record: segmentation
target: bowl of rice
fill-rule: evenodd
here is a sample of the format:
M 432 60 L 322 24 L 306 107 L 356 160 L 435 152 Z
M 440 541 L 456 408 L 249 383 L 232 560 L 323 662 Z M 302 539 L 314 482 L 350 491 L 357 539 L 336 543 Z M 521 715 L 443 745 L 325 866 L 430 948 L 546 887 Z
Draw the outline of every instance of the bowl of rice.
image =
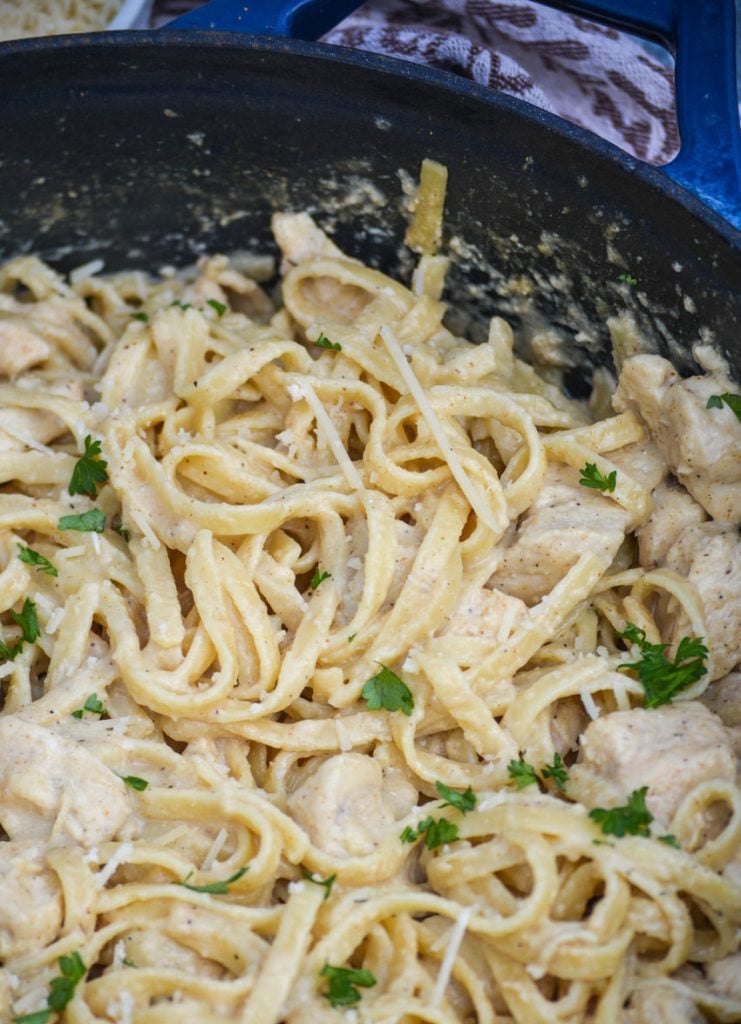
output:
M 143 29 L 148 27 L 152 4 L 152 0 L 36 0 L 30 3 L 26 0 L 0 0 L 0 41 L 6 40 L 109 30 Z

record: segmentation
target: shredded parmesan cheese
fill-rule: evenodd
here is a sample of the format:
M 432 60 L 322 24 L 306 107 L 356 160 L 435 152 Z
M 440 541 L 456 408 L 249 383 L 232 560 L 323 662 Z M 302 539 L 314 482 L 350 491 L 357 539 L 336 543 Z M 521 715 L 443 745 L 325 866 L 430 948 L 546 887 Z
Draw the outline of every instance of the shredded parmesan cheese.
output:
M 455 480 L 479 519 L 498 536 L 506 524 L 497 523 L 491 515 L 485 500 L 476 486 L 465 471 L 458 457 L 446 436 L 443 426 L 433 409 L 420 383 L 408 362 L 391 330 L 387 327 L 382 327 L 380 334 L 398 370 L 420 410 Z
M 202 871 L 209 871 L 212 867 L 217 857 L 224 845 L 228 836 L 228 832 L 225 828 L 221 828 L 214 840 L 202 863 Z
M 129 842 L 123 842 L 104 867 L 97 872 L 95 876 L 97 882 L 100 887 L 103 888 L 116 871 L 120 865 L 126 861 L 133 851 L 133 844 Z
M 301 397 L 305 398 L 315 417 L 318 425 L 337 462 L 351 487 L 361 492 L 365 489 L 362 480 L 349 457 L 340 437 L 325 409 L 310 383 L 306 382 L 301 385 L 289 385 L 289 393 L 293 396 L 292 388 L 298 387 Z
M 595 701 L 591 693 L 585 691 L 580 693 L 582 703 L 586 712 L 593 721 L 600 717 L 600 710 Z
M 474 906 L 467 906 L 462 909 L 449 933 L 447 948 L 437 976 L 430 1002 L 433 1007 L 439 1006 L 450 979 L 457 954 L 463 941 L 470 920 L 478 908 Z

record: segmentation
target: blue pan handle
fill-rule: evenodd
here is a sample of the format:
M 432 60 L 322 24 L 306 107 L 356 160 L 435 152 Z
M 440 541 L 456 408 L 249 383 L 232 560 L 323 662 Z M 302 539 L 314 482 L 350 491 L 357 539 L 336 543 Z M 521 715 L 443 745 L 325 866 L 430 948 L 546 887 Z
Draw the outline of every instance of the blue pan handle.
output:
M 549 0 L 545 1 L 552 6 L 588 17 L 661 43 L 676 55 L 675 79 L 681 148 L 679 154 L 661 170 L 736 227 L 741 229 L 741 136 L 736 91 L 735 0 Z M 173 27 L 249 32 L 310 40 L 319 38 L 359 6 L 357 0 L 228 0 L 214 0 L 171 23 Z

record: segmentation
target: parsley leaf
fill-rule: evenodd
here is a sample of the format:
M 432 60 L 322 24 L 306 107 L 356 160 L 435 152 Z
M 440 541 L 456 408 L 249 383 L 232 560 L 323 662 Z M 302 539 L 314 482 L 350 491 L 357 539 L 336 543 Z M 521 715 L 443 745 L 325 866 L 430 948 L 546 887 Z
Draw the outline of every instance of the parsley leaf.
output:
M 633 286 L 638 284 L 638 280 L 635 276 L 630 273 L 623 273 L 618 276 L 617 280 Z
M 312 591 L 316 590 L 324 580 L 331 578 L 331 574 L 324 571 L 320 571 L 318 565 L 310 582 L 310 587 Z
M 76 951 L 70 956 L 61 956 L 58 960 L 62 976 L 53 978 L 50 983 L 50 991 L 47 1001 L 49 1009 L 58 1012 L 64 1010 L 73 997 L 75 989 L 80 980 L 85 976 L 87 969 L 78 952 Z
M 47 1024 L 51 1015 L 51 1011 L 47 1009 L 13 1017 L 13 1024 Z
M 149 784 L 147 780 L 134 776 L 123 776 L 121 778 L 124 783 L 131 788 L 137 791 L 144 791 L 148 788 Z
M 6 661 L 13 661 L 21 651 L 24 643 L 20 642 L 9 647 L 4 641 L 0 640 L 0 658 Z
M 40 630 L 38 622 L 36 606 L 34 602 L 27 598 L 24 602 L 21 613 L 11 612 L 11 616 L 16 624 L 20 626 L 23 636 L 23 640 L 27 643 L 34 643 L 40 634 Z
M 226 313 L 228 306 L 214 299 L 207 299 L 206 304 L 213 308 L 217 312 L 218 317 L 222 317 Z
M 403 681 L 391 670 L 386 665 L 381 665 L 381 671 L 366 681 L 360 694 L 367 702 L 368 710 L 375 710 L 384 709 L 392 712 L 400 710 L 409 717 L 413 712 L 414 702 L 412 693 Z
M 649 827 L 654 818 L 646 808 L 645 799 L 649 787 L 645 786 L 632 792 L 627 805 L 610 809 L 595 808 L 589 811 L 589 817 L 600 825 L 603 833 L 622 837 L 627 834 L 642 836 L 650 836 Z
M 586 487 L 599 490 L 604 493 L 606 492 L 613 493 L 616 487 L 617 471 L 611 471 L 606 477 L 598 470 L 596 464 L 592 463 L 586 463 L 585 467 L 580 471 L 581 475 L 579 481 L 580 484 Z
M 83 532 L 93 532 L 102 533 L 105 528 L 106 518 L 104 513 L 99 508 L 94 508 L 79 515 L 70 515 L 61 517 L 58 524 L 58 528 L 62 530 L 73 530 Z
M 121 536 L 127 543 L 130 539 L 130 535 L 129 531 L 125 528 L 121 522 L 112 524 L 112 529 Z
M 138 311 L 130 314 L 132 319 L 143 322 L 145 323 L 149 321 L 149 315 L 144 311 Z
M 668 645 L 648 643 L 645 631 L 628 622 L 624 631 L 616 635 L 637 645 L 642 656 L 639 662 L 618 665 L 618 671 L 636 670 L 645 692 L 644 707 L 654 708 L 671 701 L 673 696 L 702 677 L 707 671 L 704 661 L 709 652 L 702 639 L 685 637 L 679 643 L 674 661 L 669 660 L 664 653 Z
M 511 760 L 507 767 L 508 774 L 516 783 L 517 789 L 520 790 L 532 784 L 536 784 L 538 780 L 533 766 L 524 761 L 524 759 L 521 754 L 519 760 Z
M 171 306 L 179 308 L 183 311 L 193 307 L 191 303 L 183 303 L 181 300 L 177 299 L 171 303 Z
M 670 834 L 666 834 L 657 837 L 659 841 L 676 849 L 682 849 L 677 839 L 674 835 Z
M 229 891 L 229 886 L 240 879 L 248 870 L 249 867 L 248 865 L 241 868 L 227 879 L 214 882 L 203 885 L 197 885 L 189 883 L 188 879 L 192 876 L 192 872 L 181 881 L 177 881 L 173 883 L 195 892 L 211 894 L 227 894 Z
M 84 452 L 75 465 L 67 491 L 71 495 L 86 495 L 92 498 L 96 497 L 98 485 L 108 481 L 107 462 L 100 457 L 101 451 L 101 441 L 92 439 L 91 435 L 86 435 L 84 443 Z
M 719 395 L 713 395 L 708 398 L 706 405 L 706 409 L 721 408 L 724 401 L 728 407 L 733 411 L 737 419 L 741 421 L 741 395 L 732 393 L 724 393 Z
M 332 1007 L 350 1006 L 360 1001 L 361 995 L 356 986 L 367 988 L 375 986 L 377 982 L 371 971 L 339 967 L 326 964 L 321 971 L 320 976 L 328 979 L 328 990 L 322 993 L 329 1001 Z
M 42 555 L 34 550 L 22 545 L 18 545 L 18 557 L 23 563 L 35 566 L 37 570 L 54 577 L 58 577 L 58 571 L 52 563 Z
M 426 847 L 431 850 L 457 840 L 459 832 L 458 826 L 444 818 L 434 819 L 429 816 L 418 823 L 416 830 L 407 825 L 400 835 L 400 840 L 404 843 L 413 843 L 424 836 Z
M 553 778 L 557 785 L 560 791 L 564 791 L 566 782 L 568 781 L 569 775 L 568 771 L 565 766 L 560 753 L 556 752 L 552 765 L 545 765 L 542 769 L 542 774 L 543 778 Z
M 336 879 L 336 874 L 331 875 L 324 879 L 314 876 L 312 872 L 308 871 L 307 869 L 303 869 L 303 877 L 308 881 L 319 886 L 324 887 L 325 891 L 324 899 L 326 900 L 330 895 L 333 884 Z
M 72 717 L 82 720 L 84 712 L 88 712 L 100 715 L 102 719 L 111 717 L 105 707 L 94 692 L 86 700 L 83 707 L 72 712 Z
M 477 797 L 470 786 L 462 793 L 456 791 L 450 788 L 440 781 L 436 781 L 436 787 L 437 791 L 440 796 L 445 802 L 442 806 L 452 806 L 465 813 L 474 809 L 477 802 Z
M 342 347 L 340 343 L 335 343 L 328 339 L 322 331 L 314 343 L 317 347 L 330 350 L 341 351 Z

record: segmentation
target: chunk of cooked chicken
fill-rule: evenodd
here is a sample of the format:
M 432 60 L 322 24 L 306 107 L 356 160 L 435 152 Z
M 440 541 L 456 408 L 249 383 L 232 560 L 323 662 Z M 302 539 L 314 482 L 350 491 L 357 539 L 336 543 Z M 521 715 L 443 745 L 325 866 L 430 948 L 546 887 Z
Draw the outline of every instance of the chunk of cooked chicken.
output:
M 705 967 L 705 974 L 712 990 L 724 997 L 741 1001 L 741 953 L 737 952 L 720 960 L 707 963 Z
M 439 631 L 438 635 L 493 637 L 506 640 L 516 625 L 520 624 L 528 614 L 528 610 L 523 601 L 495 589 L 476 587 L 464 592 Z
M 356 752 L 333 756 L 309 765 L 303 779 L 288 799 L 288 811 L 297 823 L 306 830 L 314 844 L 326 853 L 339 858 L 347 858 L 370 854 L 381 845 L 381 836 L 385 829 L 405 816 L 416 805 L 417 791 L 397 772 L 384 771 L 378 762 L 371 757 Z
M 48 344 L 34 332 L 23 317 L 12 313 L 4 313 L 0 318 L 0 377 L 7 377 L 12 380 L 33 366 L 49 358 L 50 352 Z
M 710 685 L 700 699 L 712 711 L 720 717 L 726 727 L 733 728 L 741 725 L 741 671 L 734 671 Z
M 720 678 L 732 670 L 741 656 L 741 538 L 735 528 L 728 528 L 718 524 L 707 522 L 686 528 L 669 549 L 665 558 L 666 566 L 688 579 L 696 588 L 702 603 L 706 626 L 706 643 L 712 654 L 714 665 L 712 679 Z M 672 642 L 678 642 L 686 632 L 686 624 L 679 617 L 673 621 L 670 637 Z
M 697 503 L 684 488 L 674 482 L 666 481 L 659 485 L 653 493 L 653 509 L 647 521 L 637 529 L 636 534 L 638 541 L 639 559 L 641 566 L 647 569 L 653 569 L 665 563 L 666 554 L 685 528 L 705 522 L 707 516 L 702 506 Z
M 291 267 L 307 261 L 323 258 L 346 258 L 344 254 L 315 222 L 308 213 L 274 213 L 271 222 L 272 232 L 283 256 L 280 270 L 281 274 L 286 274 Z
M 114 773 L 80 744 L 39 726 L 15 717 L 0 719 L 0 822 L 12 840 L 44 841 L 52 845 L 78 844 L 89 847 L 112 838 L 128 816 L 130 807 L 125 785 Z
M 666 829 L 683 798 L 701 782 L 717 779 L 732 781 L 736 778 L 736 763 L 731 738 L 719 718 L 697 701 L 688 701 L 649 710 L 640 708 L 611 714 L 590 723 L 583 736 L 579 761 L 570 771 L 569 794 L 588 807 L 610 807 L 625 805 L 632 791 L 647 785 L 647 806 L 661 828 Z
M 543 486 L 534 502 L 522 516 L 512 545 L 505 552 L 499 566 L 488 582 L 489 586 L 521 599 L 531 605 L 536 603 L 558 583 L 585 551 L 612 559 L 623 541 L 628 520 L 626 512 L 610 498 L 579 484 L 576 469 L 552 463 L 547 470 Z
M 0 961 L 23 955 L 44 947 L 55 939 L 62 922 L 62 897 L 60 884 L 55 873 L 45 866 L 40 848 L 33 843 L 21 842 L 4 842 L 0 848 Z
M 738 455 L 741 445 L 741 423 L 724 403 L 721 408 L 705 408 L 710 396 L 736 391 L 736 387 L 728 376 L 719 371 L 682 380 L 667 360 L 655 355 L 636 355 L 624 362 L 613 404 L 617 411 L 631 409 L 645 421 L 654 440 L 678 479 L 713 518 L 722 522 L 738 523 L 741 519 L 741 460 Z
M 638 990 L 632 996 L 629 1009 L 624 1012 L 621 1024 L 707 1024 L 706 1018 L 700 1011 L 690 996 L 668 984 L 664 985 L 658 983 Z

